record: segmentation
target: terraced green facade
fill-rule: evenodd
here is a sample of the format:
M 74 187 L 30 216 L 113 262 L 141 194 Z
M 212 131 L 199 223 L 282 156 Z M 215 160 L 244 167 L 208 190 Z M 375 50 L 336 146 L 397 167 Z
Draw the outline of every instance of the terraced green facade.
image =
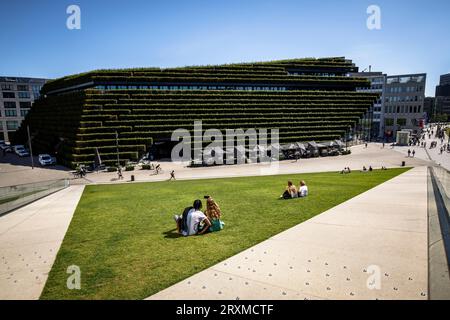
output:
M 100 70 L 47 82 L 42 91 L 43 97 L 35 103 L 17 135 L 17 140 L 26 140 L 25 129 L 29 123 L 32 133 L 33 149 L 40 152 L 56 153 L 61 162 L 72 167 L 77 163 L 92 163 L 97 147 L 104 162 L 114 163 L 116 158 L 116 145 L 115 132 L 118 131 L 120 156 L 121 161 L 138 159 L 154 142 L 170 140 L 172 132 L 179 127 L 193 131 L 194 120 L 202 120 L 204 130 L 214 128 L 219 129 L 276 128 L 280 129 L 280 143 L 303 141 L 322 141 L 342 138 L 348 129 L 354 127 L 369 111 L 378 95 L 356 92 L 354 88 L 368 85 L 366 79 L 346 77 L 346 73 L 358 71 L 352 62 L 343 58 L 301 59 L 245 64 L 164 69 L 154 68 L 144 69 Z

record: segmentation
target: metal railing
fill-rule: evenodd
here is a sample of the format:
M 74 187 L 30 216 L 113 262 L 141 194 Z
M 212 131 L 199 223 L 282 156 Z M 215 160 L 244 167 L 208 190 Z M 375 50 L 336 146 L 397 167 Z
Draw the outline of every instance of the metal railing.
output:
M 0 187 L 0 216 L 6 213 L 16 209 L 37 200 L 57 191 L 61 190 L 69 186 L 69 179 L 62 179 L 60 180 L 55 180 L 47 181 L 25 184 L 2 187 Z
M 442 197 L 446 207 L 450 212 L 450 171 L 449 171 L 443 167 L 439 166 L 434 166 L 430 169 L 432 169 L 434 176 L 438 182 L 438 186 Z

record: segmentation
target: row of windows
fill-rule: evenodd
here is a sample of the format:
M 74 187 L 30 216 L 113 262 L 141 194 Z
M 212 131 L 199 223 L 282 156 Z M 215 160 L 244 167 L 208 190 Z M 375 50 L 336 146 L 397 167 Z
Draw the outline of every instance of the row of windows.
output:
M 13 109 L 5 109 L 4 112 L 4 117 L 17 117 L 17 110 Z M 29 110 L 25 109 L 21 110 L 20 111 L 20 116 L 23 117 L 24 117 L 28 114 Z
M 420 106 L 385 106 L 385 113 L 421 113 L 422 111 L 422 107 Z
M 94 88 L 104 90 L 124 90 L 128 89 L 135 90 L 140 89 L 163 90 L 235 90 L 258 91 L 287 91 L 286 87 L 274 87 L 252 86 L 156 86 L 138 85 L 140 86 L 132 85 L 101 85 Z
M 30 91 L 30 86 L 28 85 L 21 85 L 19 84 L 15 86 L 12 84 L 1 84 L 1 90 L 4 91 Z M 41 88 L 42 90 L 42 85 L 31 85 L 31 90 L 34 92 L 40 92 Z
M 390 93 L 404 93 L 420 92 L 423 90 L 423 86 L 413 86 L 409 87 L 409 86 L 407 87 L 391 87 L 386 89 L 387 92 Z
M 385 102 L 407 102 L 422 101 L 423 98 L 420 96 L 390 96 L 385 98 Z
M 31 98 L 31 96 L 29 92 L 21 91 L 18 92 L 18 97 L 23 99 L 27 99 Z M 3 92 L 3 98 L 8 99 L 15 99 L 16 97 L 15 92 Z
M 381 84 L 376 84 L 372 83 L 370 87 L 358 87 L 357 86 L 356 91 L 363 91 L 372 90 L 376 90 L 381 92 L 383 88 L 383 85 Z
M 421 75 L 416 75 L 418 76 L 410 76 L 392 77 L 392 76 L 387 78 L 387 84 L 397 83 L 401 83 L 404 84 L 410 82 L 412 82 L 421 83 L 425 81 L 425 76 Z
M 390 127 L 395 126 L 393 125 L 402 126 L 410 125 L 412 126 L 416 126 L 418 125 L 420 121 L 416 119 L 410 119 L 408 125 L 408 120 L 404 118 L 392 119 L 394 118 L 385 118 L 384 120 L 385 126 Z
M 17 106 L 17 105 L 15 101 L 4 101 L 4 108 L 14 108 L 14 110 Z M 23 101 L 19 102 L 20 109 L 25 108 L 31 108 L 31 102 L 27 101 Z
M 19 127 L 19 122 L 17 121 L 6 121 L 6 126 L 8 131 L 9 130 L 13 131 L 18 129 Z M 0 129 L 2 128 L 0 125 Z
M 329 77 L 334 77 L 338 76 L 334 73 L 314 73 L 296 72 L 290 72 L 289 75 L 293 75 L 298 76 L 298 75 L 305 76 L 312 76 Z

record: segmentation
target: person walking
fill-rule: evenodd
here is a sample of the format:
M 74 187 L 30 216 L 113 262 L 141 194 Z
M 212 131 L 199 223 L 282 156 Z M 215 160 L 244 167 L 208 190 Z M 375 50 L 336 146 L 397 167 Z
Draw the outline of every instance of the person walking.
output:
M 121 166 L 118 166 L 117 171 L 118 176 L 118 180 L 122 180 L 123 178 Z
M 414 158 L 415 157 L 415 153 L 416 153 L 414 149 L 412 152 L 412 157 Z
M 407 154 L 408 152 L 408 156 L 409 158 L 411 154 L 411 150 L 409 148 L 408 150 Z
M 175 181 L 176 180 L 174 171 L 173 169 L 170 173 L 170 177 L 169 181 L 174 180 Z

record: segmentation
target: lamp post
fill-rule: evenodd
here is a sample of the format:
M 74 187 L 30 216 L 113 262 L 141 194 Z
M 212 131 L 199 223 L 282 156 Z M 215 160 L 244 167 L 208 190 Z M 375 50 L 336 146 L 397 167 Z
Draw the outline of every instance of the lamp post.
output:
M 30 132 L 29 125 L 27 125 L 27 129 L 28 141 L 30 152 L 31 161 L 32 169 L 34 169 L 34 162 L 32 148 Z

